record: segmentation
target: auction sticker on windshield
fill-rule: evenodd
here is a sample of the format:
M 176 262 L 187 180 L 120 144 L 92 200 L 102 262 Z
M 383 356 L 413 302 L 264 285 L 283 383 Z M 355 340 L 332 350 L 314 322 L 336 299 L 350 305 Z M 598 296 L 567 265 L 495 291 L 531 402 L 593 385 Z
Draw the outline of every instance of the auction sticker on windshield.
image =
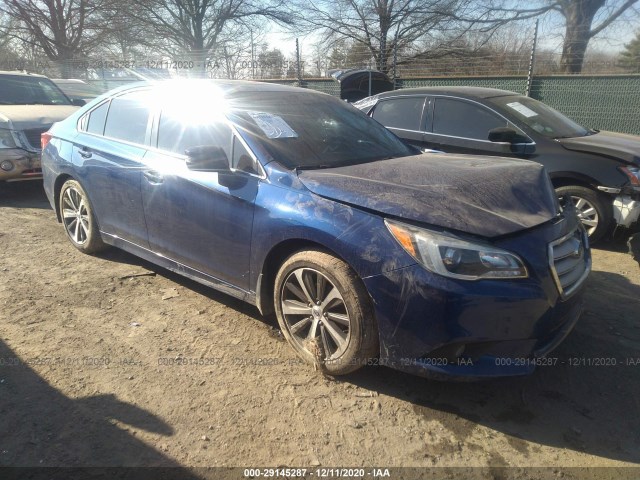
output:
M 514 110 L 518 112 L 527 118 L 533 117 L 538 115 L 537 113 L 524 105 L 518 102 L 507 103 L 506 105 Z
M 264 112 L 247 112 L 250 117 L 252 118 L 269 139 L 278 138 L 297 138 L 298 136 L 296 132 L 279 116 Z

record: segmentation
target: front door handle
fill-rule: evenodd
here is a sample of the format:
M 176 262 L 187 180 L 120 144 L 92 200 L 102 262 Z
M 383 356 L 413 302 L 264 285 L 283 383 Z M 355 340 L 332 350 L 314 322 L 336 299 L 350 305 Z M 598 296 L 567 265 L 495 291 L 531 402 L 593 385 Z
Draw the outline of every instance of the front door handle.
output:
M 163 176 L 157 172 L 152 170 L 142 172 L 144 176 L 150 184 L 159 184 L 163 183 Z
M 86 159 L 91 158 L 92 154 L 91 150 L 86 147 L 82 147 L 79 151 L 80 156 Z

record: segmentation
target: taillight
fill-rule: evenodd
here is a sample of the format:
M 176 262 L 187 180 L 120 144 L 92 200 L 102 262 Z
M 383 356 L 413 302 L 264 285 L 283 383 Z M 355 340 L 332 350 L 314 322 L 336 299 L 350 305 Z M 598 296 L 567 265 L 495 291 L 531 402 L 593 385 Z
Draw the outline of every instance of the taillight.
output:
M 44 149 L 48 144 L 50 141 L 52 137 L 52 134 L 48 132 L 45 132 L 41 134 L 41 147 L 44 151 Z

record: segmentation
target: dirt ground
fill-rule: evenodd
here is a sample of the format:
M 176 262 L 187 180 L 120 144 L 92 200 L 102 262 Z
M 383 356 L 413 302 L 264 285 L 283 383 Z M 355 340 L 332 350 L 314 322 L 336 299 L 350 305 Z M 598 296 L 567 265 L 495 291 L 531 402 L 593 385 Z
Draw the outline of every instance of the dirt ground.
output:
M 558 478 L 570 467 L 640 467 L 640 268 L 623 250 L 623 241 L 611 242 L 593 250 L 594 268 L 588 284 L 586 312 L 574 331 L 551 356 L 559 358 L 556 367 L 542 367 L 528 377 L 473 383 L 440 383 L 402 374 L 383 367 L 370 367 L 333 382 L 298 361 L 282 337 L 273 318 L 262 318 L 256 309 L 115 249 L 94 257 L 81 254 L 69 244 L 38 183 L 23 183 L 0 186 L 0 466 L 172 466 L 185 468 L 219 466 L 324 466 L 441 467 L 474 466 L 489 468 L 554 466 Z M 613 478 L 602 468 L 602 478 Z

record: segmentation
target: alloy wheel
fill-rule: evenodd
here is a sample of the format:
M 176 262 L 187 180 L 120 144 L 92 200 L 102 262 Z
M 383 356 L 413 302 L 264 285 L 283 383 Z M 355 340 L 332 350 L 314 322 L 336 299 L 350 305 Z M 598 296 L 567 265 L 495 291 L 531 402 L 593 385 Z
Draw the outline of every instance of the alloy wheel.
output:
M 599 217 L 596 209 L 592 203 L 582 197 L 572 196 L 571 198 L 574 203 L 577 215 L 587 231 L 588 235 L 592 235 L 598 227 Z
M 287 327 L 294 341 L 307 350 L 306 343 L 318 337 L 322 343 L 326 360 L 334 360 L 340 357 L 348 347 L 350 331 L 350 318 L 343 298 L 339 291 L 331 281 L 319 271 L 309 268 L 298 268 L 290 273 L 283 285 L 281 299 L 282 313 Z
M 69 187 L 63 192 L 62 207 L 62 215 L 65 228 L 69 236 L 76 244 L 81 245 L 87 242 L 89 237 L 90 221 L 87 206 L 82 194 L 75 187 Z

